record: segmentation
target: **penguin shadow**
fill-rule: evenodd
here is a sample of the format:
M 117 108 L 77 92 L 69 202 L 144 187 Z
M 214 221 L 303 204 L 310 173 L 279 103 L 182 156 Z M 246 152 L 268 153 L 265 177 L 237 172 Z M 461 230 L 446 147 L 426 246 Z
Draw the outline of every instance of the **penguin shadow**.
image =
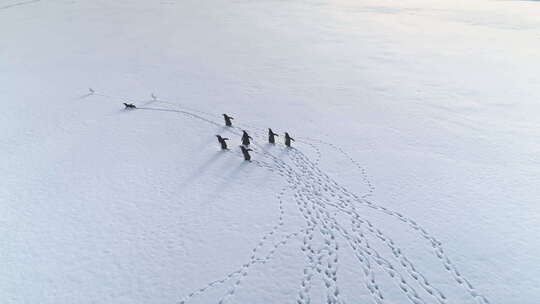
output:
M 217 150 L 208 158 L 204 161 L 200 163 L 198 167 L 180 184 L 180 187 L 186 187 L 188 186 L 200 177 L 219 159 L 223 157 L 227 156 L 230 150 Z M 207 137 L 206 139 L 201 141 L 193 150 L 198 151 L 206 150 L 206 147 L 213 144 L 215 140 L 213 137 Z
M 77 98 L 74 99 L 76 100 L 81 100 L 89 97 L 94 95 L 94 93 L 89 93 L 82 95 L 77 97 Z
M 248 169 L 253 165 L 252 160 L 244 160 L 243 157 L 242 153 L 240 151 L 238 147 L 237 149 L 227 150 L 231 155 L 236 156 L 231 161 L 235 162 L 236 163 L 233 168 L 233 169 L 227 172 L 224 176 L 224 180 L 222 184 L 229 184 L 234 183 L 236 179 L 240 176 L 241 172 L 246 170 L 247 169 Z
M 275 148 L 276 144 L 267 143 L 261 146 L 261 151 L 264 153 L 268 152 L 271 149 Z
M 136 110 L 137 109 L 132 109 L 123 108 L 116 110 L 109 114 L 110 115 L 125 115 L 130 113 Z
M 280 147 L 279 155 L 278 153 L 279 158 L 281 158 L 285 155 L 287 155 L 291 152 L 292 148 L 290 147 L 289 147 L 284 146 Z
M 121 106 L 119 105 L 117 109 L 116 107 L 116 110 L 110 112 L 108 115 L 123 115 L 128 114 L 135 111 L 139 109 L 140 108 L 129 108 L 125 106 L 125 104 Z
M 246 161 L 242 160 L 239 164 L 235 166 L 232 170 L 228 172 L 222 177 L 222 181 L 208 194 L 201 204 L 207 204 L 211 203 L 215 201 L 219 201 L 219 197 L 223 195 L 226 190 L 233 184 L 238 183 L 239 179 L 243 173 L 247 171 L 252 165 L 250 161 Z M 234 159 L 235 162 L 238 159 Z
M 240 175 L 242 171 L 244 171 L 249 168 L 252 163 L 252 161 L 248 161 L 242 159 L 238 165 L 232 170 L 228 173 L 225 179 L 224 179 L 226 184 L 230 184 L 231 183 Z
M 221 126 L 219 130 L 219 132 L 224 133 L 224 132 L 229 133 L 232 139 L 232 136 L 236 136 L 239 134 L 235 133 L 239 131 L 236 128 L 227 126 Z M 216 134 L 218 134 L 217 132 Z
M 179 188 L 182 189 L 186 188 L 205 174 L 206 171 L 219 159 L 225 156 L 229 151 L 227 150 L 219 150 L 221 151 L 216 151 L 213 155 L 200 164 L 197 168 L 193 169 L 192 173 L 188 176 L 179 184 Z

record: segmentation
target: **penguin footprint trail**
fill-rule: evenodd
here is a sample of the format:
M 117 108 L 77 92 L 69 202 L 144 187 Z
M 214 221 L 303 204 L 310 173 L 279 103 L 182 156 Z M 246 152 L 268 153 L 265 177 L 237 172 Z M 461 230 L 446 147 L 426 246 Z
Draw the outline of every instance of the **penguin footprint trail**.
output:
M 196 297 L 202 297 L 211 288 L 221 285 L 228 285 L 224 294 L 214 301 L 221 304 L 234 302 L 236 294 L 244 281 L 249 279 L 250 268 L 256 264 L 265 264 L 273 259 L 284 245 L 294 241 L 305 259 L 295 299 L 290 299 L 290 303 L 306 304 L 312 302 L 313 283 L 318 280 L 325 293 L 324 303 L 331 304 L 346 303 L 339 277 L 340 253 L 346 250 L 355 257 L 357 264 L 346 266 L 356 268 L 362 276 L 365 289 L 375 303 L 387 303 L 385 293 L 402 294 L 413 304 L 434 303 L 450 303 L 444 292 L 426 274 L 421 272 L 411 258 L 407 257 L 396 242 L 366 217 L 365 208 L 396 219 L 410 228 L 426 243 L 441 264 L 440 270 L 454 280 L 456 286 L 461 286 L 472 302 L 484 304 L 490 304 L 489 300 L 474 288 L 472 284 L 463 276 L 445 253 L 440 242 L 412 219 L 367 199 L 373 196 L 375 189 L 364 168 L 339 146 L 317 139 L 300 137 L 297 141 L 299 145 L 315 151 L 317 160 L 313 161 L 301 150 L 290 146 L 294 140 L 287 132 L 284 137 L 287 148 L 277 145 L 272 149 L 263 149 L 258 140 L 263 137 L 262 128 L 253 127 L 255 139 L 242 129 L 232 123 L 233 117 L 222 113 L 229 133 L 236 136 L 242 134 L 242 152 L 245 160 L 251 160 L 250 151 L 256 155 L 251 164 L 272 172 L 284 178 L 286 184 L 276 197 L 279 211 L 279 221 L 260 240 L 252 250 L 249 260 L 234 271 L 184 296 L 178 303 L 186 304 Z M 342 186 L 324 172 L 317 163 L 323 155 L 318 144 L 326 145 L 346 157 L 360 172 L 361 177 L 367 188 L 367 192 L 360 196 Z M 169 106 L 176 107 L 175 112 L 189 118 L 214 125 L 220 125 L 215 119 L 219 115 L 183 108 L 179 103 L 165 102 Z M 293 227 L 285 222 L 286 204 L 295 204 L 305 224 L 300 227 Z M 395 283 L 392 291 L 388 290 L 393 285 L 380 285 L 377 278 L 384 274 Z M 278 134 L 269 128 L 268 139 L 272 144 Z M 227 150 L 226 137 L 217 135 L 222 148 Z M 285 230 L 294 232 L 280 237 Z M 158 98 L 152 96 L 153 102 L 161 102 Z M 137 109 L 129 104 L 125 104 L 126 108 Z

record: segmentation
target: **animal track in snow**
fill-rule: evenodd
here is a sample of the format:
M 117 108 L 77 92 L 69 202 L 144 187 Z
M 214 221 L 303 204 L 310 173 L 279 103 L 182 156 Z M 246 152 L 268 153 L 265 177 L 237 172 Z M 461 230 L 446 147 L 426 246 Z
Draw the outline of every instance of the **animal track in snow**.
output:
M 396 242 L 380 229 L 361 212 L 361 208 L 369 208 L 392 217 L 405 224 L 427 241 L 436 257 L 458 285 L 463 286 L 471 298 L 479 303 L 490 304 L 487 298 L 479 293 L 463 276 L 445 253 L 440 242 L 414 220 L 375 202 L 367 198 L 373 196 L 375 189 L 365 169 L 339 146 L 317 139 L 299 137 L 298 144 L 305 144 L 315 151 L 316 158 L 313 162 L 303 151 L 293 148 L 284 148 L 278 145 L 271 149 L 266 149 L 256 138 L 253 142 L 253 153 L 258 156 L 251 162 L 256 166 L 274 173 L 284 178 L 287 185 L 277 194 L 278 206 L 278 222 L 259 241 L 252 250 L 248 261 L 238 269 L 215 281 L 186 295 L 179 303 L 185 304 L 195 296 L 202 296 L 208 289 L 217 285 L 228 283 L 232 278 L 236 278 L 227 291 L 217 302 L 222 303 L 232 302 L 237 290 L 248 277 L 249 270 L 255 264 L 265 264 L 275 256 L 281 246 L 300 236 L 299 252 L 305 256 L 305 262 L 296 297 L 295 302 L 299 304 L 311 303 L 311 293 L 314 280 L 321 281 L 326 293 L 325 303 L 330 304 L 346 303 L 339 286 L 339 253 L 343 250 L 350 250 L 358 262 L 358 270 L 363 275 L 365 287 L 376 304 L 386 303 L 385 292 L 377 281 L 376 273 L 386 275 L 395 282 L 396 290 L 414 304 L 434 303 L 447 304 L 447 296 L 424 274 L 415 265 L 411 258 L 407 257 Z M 317 144 L 326 145 L 343 155 L 358 169 L 369 191 L 360 197 L 339 184 L 319 167 L 319 161 L 323 154 Z M 179 104 L 154 97 L 147 104 L 156 103 L 165 104 L 169 108 L 138 108 L 142 110 L 150 110 L 174 112 L 199 121 L 216 126 L 223 126 L 214 119 L 220 115 L 186 108 Z M 269 246 L 267 242 L 288 224 L 284 221 L 286 204 L 295 204 L 306 224 L 302 227 L 294 227 L 297 232 L 289 234 Z M 264 129 L 251 126 L 254 137 L 265 138 Z M 233 134 L 239 135 L 245 123 L 225 130 Z M 95 93 L 91 95 L 124 100 L 130 99 Z M 390 254 L 379 251 L 373 242 L 388 249 Z M 266 256 L 261 256 L 260 252 L 262 248 L 270 249 Z M 290 195 L 285 198 L 285 190 L 291 191 Z

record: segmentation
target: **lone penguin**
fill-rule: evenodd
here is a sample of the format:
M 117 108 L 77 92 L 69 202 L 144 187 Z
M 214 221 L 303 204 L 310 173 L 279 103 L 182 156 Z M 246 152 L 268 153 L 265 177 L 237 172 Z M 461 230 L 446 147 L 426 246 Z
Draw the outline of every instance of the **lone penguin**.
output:
M 216 135 L 216 136 L 218 140 L 221 145 L 221 149 L 224 150 L 228 150 L 228 149 L 227 145 L 226 140 L 229 140 L 229 138 L 223 138 L 222 136 L 218 135 Z
M 278 134 L 273 132 L 271 128 L 269 128 L 268 131 L 268 139 L 269 143 L 274 144 L 275 144 L 275 136 L 278 136 Z
M 242 145 L 247 146 L 251 145 L 250 144 L 250 139 L 252 139 L 252 137 L 248 135 L 248 133 L 244 130 L 243 129 L 243 134 L 241 139 L 242 141 Z
M 243 154 L 245 162 L 246 161 L 251 161 L 251 157 L 249 153 L 249 151 L 254 151 L 251 149 L 247 148 L 243 146 L 240 146 L 241 150 Z
M 226 114 L 222 114 L 224 118 L 225 122 L 225 125 L 229 127 L 233 126 L 232 125 L 231 119 L 232 121 L 234 118 Z
M 136 109 L 136 106 L 134 104 L 130 103 L 123 103 L 126 109 Z
M 292 138 L 286 131 L 285 133 L 285 144 L 287 147 L 291 147 L 291 140 L 294 141 L 295 141 L 294 138 Z

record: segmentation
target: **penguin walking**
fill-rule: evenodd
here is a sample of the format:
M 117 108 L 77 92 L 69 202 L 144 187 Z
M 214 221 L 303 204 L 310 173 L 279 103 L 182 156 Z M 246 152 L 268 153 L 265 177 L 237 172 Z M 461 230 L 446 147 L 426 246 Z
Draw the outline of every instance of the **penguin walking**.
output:
M 126 109 L 136 109 L 136 106 L 134 104 L 130 103 L 123 103 Z
M 229 138 L 223 138 L 222 136 L 218 135 L 216 135 L 217 138 L 219 143 L 220 143 L 222 151 L 223 150 L 228 150 L 228 149 L 227 145 L 226 140 L 229 140 Z
M 275 136 L 278 136 L 278 134 L 273 132 L 271 128 L 269 128 L 268 131 L 268 139 L 269 143 L 274 144 L 275 144 Z
M 249 151 L 254 151 L 251 149 L 247 148 L 244 146 L 240 146 L 245 161 L 251 161 L 251 155 L 250 157 Z
M 241 139 L 242 141 L 242 145 L 247 146 L 251 145 L 250 144 L 250 139 L 252 139 L 251 135 L 250 137 L 249 134 L 244 130 L 243 129 L 243 134 Z
M 232 121 L 234 118 L 226 114 L 222 114 L 224 118 L 225 122 L 225 125 L 229 127 L 233 126 L 232 125 L 231 119 Z
M 285 133 L 285 144 L 287 147 L 291 147 L 291 140 L 294 141 L 295 141 L 294 138 L 292 138 L 286 131 Z

